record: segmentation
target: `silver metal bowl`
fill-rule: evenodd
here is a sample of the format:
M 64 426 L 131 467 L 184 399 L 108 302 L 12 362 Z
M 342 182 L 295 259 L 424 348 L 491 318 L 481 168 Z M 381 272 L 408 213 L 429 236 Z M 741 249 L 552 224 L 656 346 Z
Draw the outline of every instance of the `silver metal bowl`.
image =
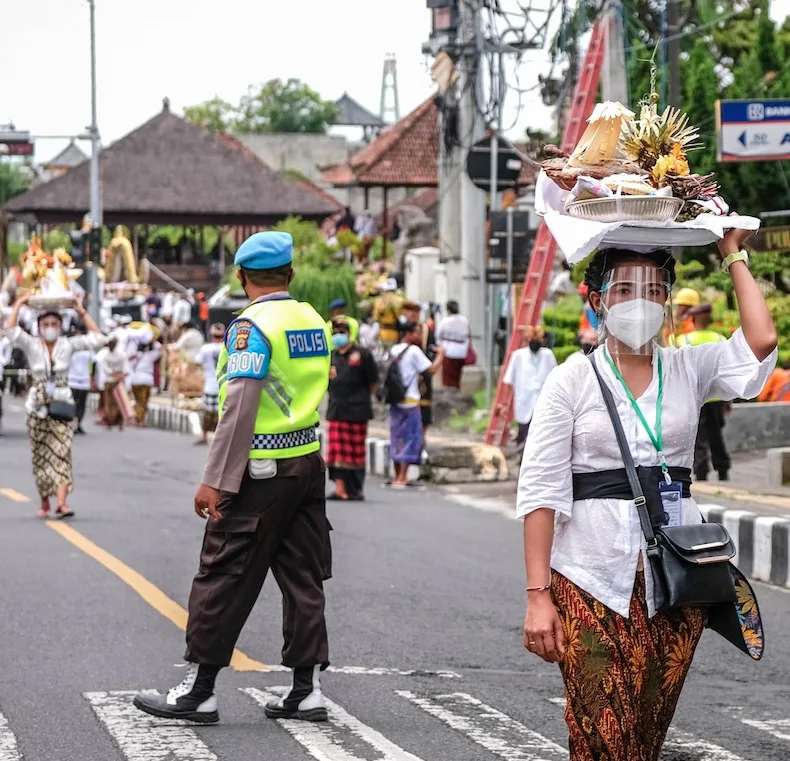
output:
M 602 223 L 622 222 L 627 221 L 655 221 L 659 222 L 672 221 L 678 216 L 684 204 L 684 200 L 672 197 L 653 196 L 621 196 L 616 197 L 593 199 L 573 202 L 567 205 L 566 210 L 568 215 L 579 218 Z
M 74 294 L 53 295 L 35 294 L 30 297 L 27 305 L 33 309 L 40 310 L 46 309 L 59 310 L 68 309 L 73 307 L 75 302 L 75 298 Z

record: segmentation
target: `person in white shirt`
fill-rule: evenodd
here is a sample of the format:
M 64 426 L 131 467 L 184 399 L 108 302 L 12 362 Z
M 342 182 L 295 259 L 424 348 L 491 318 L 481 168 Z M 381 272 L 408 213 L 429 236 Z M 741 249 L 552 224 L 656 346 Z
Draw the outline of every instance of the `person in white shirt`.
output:
M 135 344 L 136 350 L 129 359 L 131 388 L 135 403 L 135 419 L 138 427 L 144 427 L 152 387 L 154 386 L 155 368 L 156 362 L 161 358 L 161 345 L 155 341 L 153 329 L 148 328 L 138 331 L 135 337 Z
M 30 298 L 29 293 L 17 299 L 8 321 L 7 335 L 13 346 L 23 350 L 27 359 L 32 381 L 25 405 L 36 487 L 41 499 L 39 518 L 50 517 L 50 498 L 56 495 L 58 503 L 55 515 L 59 518 L 67 518 L 75 515 L 67 503 L 67 498 L 73 487 L 72 451 L 73 437 L 73 397 L 68 385 L 68 369 L 73 352 L 81 350 L 99 349 L 107 341 L 80 302 L 75 308 L 88 329 L 87 335 L 67 338 L 61 334 L 62 321 L 59 312 L 46 311 L 39 314 L 36 321 L 40 337 L 36 338 L 22 330 L 18 323 L 20 312 Z
M 538 397 L 550 373 L 557 365 L 556 359 L 552 350 L 545 347 L 543 329 L 539 327 L 527 326 L 525 336 L 528 340 L 528 346 L 513 352 L 508 363 L 503 382 L 513 388 L 514 400 L 514 418 L 518 424 L 518 431 L 516 445 L 520 447 L 526 442 L 530 424 Z
M 2 435 L 3 400 L 3 394 L 5 389 L 6 383 L 5 377 L 3 373 L 5 367 L 11 364 L 12 345 L 6 336 L 0 336 L 0 435 Z
M 470 346 L 471 331 L 469 321 L 465 316 L 460 314 L 459 306 L 456 301 L 452 300 L 446 304 L 447 315 L 440 323 L 437 330 L 436 337 L 439 344 L 444 350 L 444 359 L 442 365 L 442 385 L 447 388 L 460 389 L 461 380 L 463 369 L 468 361 Z
M 102 422 L 108 429 L 117 426 L 122 430 L 126 420 L 132 417 L 133 409 L 126 390 L 125 382 L 131 372 L 128 355 L 122 349 L 116 335 L 111 335 L 107 344 L 97 355 L 97 363 L 101 371 L 102 391 L 102 407 L 103 411 Z
M 72 392 L 76 409 L 76 423 L 75 434 L 85 435 L 85 431 L 81 425 L 86 411 L 87 398 L 91 388 L 93 365 L 95 358 L 94 352 L 89 349 L 82 349 L 72 354 L 68 370 L 68 384 Z M 74 331 L 74 335 L 84 335 L 84 326 L 79 325 Z
M 427 372 L 433 375 L 441 368 L 444 351 L 441 347 L 437 350 L 436 360 L 432 363 L 421 349 L 422 332 L 419 324 L 415 322 L 406 322 L 400 326 L 401 340 L 391 349 L 390 356 L 397 364 L 406 393 L 405 398 L 402 403 L 391 405 L 389 415 L 390 437 L 390 457 L 394 465 L 395 476 L 392 482 L 392 488 L 405 488 L 408 484 L 407 472 L 408 466 L 421 464 L 424 435 L 421 410 L 419 405 L 421 397 L 419 387 L 420 374 Z
M 523 521 L 527 592 L 524 646 L 548 662 L 560 662 L 567 701 L 566 716 L 573 758 L 597 758 L 602 747 L 611 761 L 658 758 L 696 647 L 708 617 L 703 607 L 685 606 L 657 608 L 651 558 L 612 423 L 593 364 L 612 395 L 635 465 L 643 468 L 645 497 L 654 508 L 646 518 L 654 527 L 702 523 L 701 514 L 689 491 L 696 429 L 701 407 L 709 398 L 751 398 L 759 393 L 776 363 L 777 334 L 765 302 L 740 249 L 749 233 L 732 229 L 718 244 L 733 283 L 743 326 L 727 341 L 677 349 L 659 347 L 655 340 L 663 327 L 664 309 L 674 278 L 674 261 L 666 250 L 642 255 L 630 251 L 598 250 L 585 273 L 592 305 L 602 322 L 601 345 L 588 357 L 563 364 L 550 375 L 537 402 L 521 466 L 516 513 Z M 761 626 L 742 636 L 743 642 L 762 637 Z
M 202 401 L 203 406 L 202 429 L 201 437 L 195 444 L 205 446 L 208 442 L 208 434 L 216 430 L 219 411 L 219 388 L 217 376 L 217 368 L 219 356 L 224 344 L 225 325 L 221 323 L 215 323 L 209 328 L 210 342 L 204 344 L 198 352 L 195 361 L 203 366 L 204 372 L 204 385 Z

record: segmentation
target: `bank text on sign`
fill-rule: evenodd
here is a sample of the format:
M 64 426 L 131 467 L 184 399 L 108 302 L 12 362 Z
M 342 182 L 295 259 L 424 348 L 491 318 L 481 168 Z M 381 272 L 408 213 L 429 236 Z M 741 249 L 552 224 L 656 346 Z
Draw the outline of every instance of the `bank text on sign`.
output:
M 790 158 L 790 99 L 753 101 L 747 100 L 717 101 L 718 152 L 720 161 L 782 160 Z

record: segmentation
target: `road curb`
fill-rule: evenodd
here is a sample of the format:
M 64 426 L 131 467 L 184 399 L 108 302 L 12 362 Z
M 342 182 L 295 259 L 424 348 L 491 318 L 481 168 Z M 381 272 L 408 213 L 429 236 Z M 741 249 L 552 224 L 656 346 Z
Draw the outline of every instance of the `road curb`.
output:
M 746 577 L 783 587 L 790 587 L 790 520 L 774 516 L 760 516 L 751 511 L 738 509 L 729 509 L 713 504 L 700 504 L 699 508 L 706 521 L 722 523 L 728 530 L 736 546 L 737 552 L 733 562 Z
M 145 420 L 147 427 L 173 432 L 197 436 L 201 434 L 200 412 L 192 410 L 183 410 L 168 406 L 157 404 L 151 404 L 148 409 Z M 89 411 L 96 413 L 99 405 L 99 394 L 93 393 L 88 396 L 87 406 Z
M 765 494 L 757 492 L 752 492 L 720 484 L 714 484 L 703 482 L 695 481 L 693 485 L 693 489 L 695 493 L 737 501 L 742 501 L 782 508 L 790 510 L 790 497 L 787 497 L 775 494 Z

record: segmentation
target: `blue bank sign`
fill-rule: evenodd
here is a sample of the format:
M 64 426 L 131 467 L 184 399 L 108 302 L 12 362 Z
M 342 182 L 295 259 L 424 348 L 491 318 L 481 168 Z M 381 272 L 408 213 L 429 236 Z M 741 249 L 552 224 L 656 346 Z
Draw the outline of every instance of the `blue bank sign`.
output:
M 718 150 L 720 161 L 780 160 L 790 159 L 790 98 L 781 100 L 737 100 L 717 102 Z

